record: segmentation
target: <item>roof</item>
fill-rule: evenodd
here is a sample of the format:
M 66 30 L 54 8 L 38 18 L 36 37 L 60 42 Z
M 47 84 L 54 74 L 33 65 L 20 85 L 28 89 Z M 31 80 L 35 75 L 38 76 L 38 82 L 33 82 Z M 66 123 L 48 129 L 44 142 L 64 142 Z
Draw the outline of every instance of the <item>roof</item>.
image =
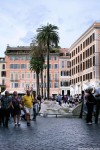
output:
M 30 50 L 30 46 L 21 46 L 13 47 L 7 46 L 6 50 Z

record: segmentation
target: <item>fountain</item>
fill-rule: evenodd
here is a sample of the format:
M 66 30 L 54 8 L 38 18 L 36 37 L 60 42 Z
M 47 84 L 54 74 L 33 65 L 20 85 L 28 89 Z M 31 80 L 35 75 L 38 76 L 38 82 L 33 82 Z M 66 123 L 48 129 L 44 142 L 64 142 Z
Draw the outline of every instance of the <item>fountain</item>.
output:
M 80 110 L 81 108 L 81 104 L 76 105 L 75 104 L 72 108 L 70 104 L 66 103 L 67 104 L 63 103 L 62 103 L 61 107 L 58 103 L 59 102 L 46 100 L 42 103 L 41 104 L 41 109 L 39 113 L 40 113 L 40 115 L 45 117 L 48 116 L 52 116 L 53 115 L 57 117 L 58 116 L 64 116 L 68 117 L 79 116 Z

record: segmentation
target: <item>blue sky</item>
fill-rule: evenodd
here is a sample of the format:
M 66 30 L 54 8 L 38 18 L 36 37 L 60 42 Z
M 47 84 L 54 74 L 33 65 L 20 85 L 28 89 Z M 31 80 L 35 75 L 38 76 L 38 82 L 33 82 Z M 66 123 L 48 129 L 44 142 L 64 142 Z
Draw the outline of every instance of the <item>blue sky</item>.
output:
M 0 56 L 4 57 L 4 52 L 6 49 L 8 43 L 11 46 L 27 46 L 31 44 L 32 39 L 36 34 L 36 29 L 42 25 L 47 25 L 47 23 L 50 23 L 54 25 L 58 26 L 59 30 L 58 29 L 60 40 L 59 45 L 63 48 L 69 48 L 73 43 L 74 42 L 96 21 L 100 22 L 100 1 L 98 0 L 47 0 L 0 0 Z

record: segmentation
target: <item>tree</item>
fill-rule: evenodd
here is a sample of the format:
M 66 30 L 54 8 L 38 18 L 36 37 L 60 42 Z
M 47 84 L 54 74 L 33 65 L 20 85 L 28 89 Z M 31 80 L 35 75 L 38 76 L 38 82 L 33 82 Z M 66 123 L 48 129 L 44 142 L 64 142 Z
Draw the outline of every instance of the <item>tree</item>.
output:
M 30 56 L 31 54 L 30 65 L 30 70 L 34 70 L 36 73 L 37 88 L 37 95 L 38 95 L 40 91 L 39 80 L 39 75 L 43 70 L 43 65 L 45 61 L 44 54 L 43 56 L 43 51 L 41 49 L 43 48 L 39 45 L 31 44 L 31 51 Z M 42 81 L 43 83 L 42 78 L 41 80 L 42 82 L 41 82 L 42 86 L 43 84 Z
M 47 99 L 49 99 L 49 53 L 51 48 L 53 47 L 57 47 L 59 42 L 59 38 L 57 30 L 58 30 L 58 27 L 54 25 L 48 24 L 46 25 L 48 26 L 43 26 L 37 29 L 38 34 L 37 35 L 38 42 L 43 44 L 43 45 L 47 47 Z

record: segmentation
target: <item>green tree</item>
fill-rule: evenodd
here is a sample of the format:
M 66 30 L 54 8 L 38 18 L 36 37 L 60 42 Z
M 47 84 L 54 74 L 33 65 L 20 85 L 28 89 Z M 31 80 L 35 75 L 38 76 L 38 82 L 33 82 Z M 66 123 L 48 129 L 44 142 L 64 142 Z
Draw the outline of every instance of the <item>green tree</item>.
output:
M 42 75 L 43 69 L 43 64 L 45 63 L 45 59 L 43 54 L 43 50 L 40 50 L 43 48 L 39 45 L 35 45 L 34 43 L 32 44 L 31 42 L 31 50 L 30 57 L 31 55 L 30 64 L 30 70 L 33 71 L 33 69 L 36 73 L 36 77 L 37 89 L 37 95 L 38 95 L 40 91 L 39 80 L 39 74 L 41 73 Z M 43 81 L 42 77 L 43 78 L 41 74 L 41 86 L 42 85 L 44 84 L 42 83 Z M 41 87 L 43 88 L 43 86 Z M 43 91 L 43 89 L 41 90 Z M 43 96 L 43 93 L 42 94 Z
M 49 53 L 51 48 L 52 50 L 52 47 L 57 47 L 59 42 L 59 38 L 57 30 L 58 30 L 58 27 L 54 25 L 50 24 L 45 25 L 47 26 L 41 26 L 41 27 L 37 29 L 38 34 L 37 35 L 38 42 L 43 44 L 43 45 L 47 47 L 47 99 L 49 99 L 49 89 L 50 91 L 49 87 L 50 89 L 49 84 Z

